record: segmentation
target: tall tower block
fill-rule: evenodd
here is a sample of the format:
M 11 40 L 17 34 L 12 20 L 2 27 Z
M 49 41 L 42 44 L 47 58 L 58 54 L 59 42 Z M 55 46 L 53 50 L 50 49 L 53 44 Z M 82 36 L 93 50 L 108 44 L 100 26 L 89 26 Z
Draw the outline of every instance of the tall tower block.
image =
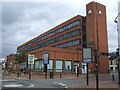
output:
M 86 28 L 87 32 L 86 30 L 87 36 L 87 47 L 92 47 L 93 49 L 97 49 L 98 51 L 99 52 L 108 53 L 108 43 L 107 32 L 106 17 L 106 7 L 103 5 L 96 2 L 90 2 L 90 3 L 86 5 Z M 99 56 L 98 61 L 99 59 L 99 72 L 102 73 L 107 73 L 109 65 L 109 61 L 108 56 Z

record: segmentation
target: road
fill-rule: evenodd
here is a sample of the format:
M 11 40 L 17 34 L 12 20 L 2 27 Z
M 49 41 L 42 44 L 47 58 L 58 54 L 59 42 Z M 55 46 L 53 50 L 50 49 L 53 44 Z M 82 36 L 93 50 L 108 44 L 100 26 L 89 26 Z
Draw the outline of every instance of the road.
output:
M 81 84 L 86 84 L 86 81 L 84 79 L 80 80 L 81 79 L 77 80 L 79 79 L 72 79 L 74 78 L 70 79 L 54 79 L 46 80 L 48 79 L 44 80 L 24 80 L 16 78 L 11 76 L 7 76 L 3 74 L 2 77 L 3 78 L 2 83 L 3 88 L 63 88 L 67 89 L 68 87 L 68 86 L 72 85 Z
M 52 79 L 36 80 L 23 80 L 19 78 L 7 75 L 3 73 L 2 76 L 0 73 L 0 77 L 2 77 L 1 82 L 2 80 L 2 85 L 3 89 L 6 88 L 61 88 L 65 90 L 66 90 L 70 89 L 68 88 L 69 86 L 86 84 L 86 77 L 80 77 L 76 78 L 78 77 L 73 78 L 69 78 L 65 79 L 66 78 L 62 79 L 64 78 L 59 79 L 61 78 L 57 79 Z M 106 81 L 112 81 L 112 76 L 110 75 L 105 76 L 101 75 L 103 76 L 99 76 L 99 80 Z M 96 83 L 95 82 L 95 77 L 91 76 L 88 78 L 90 79 L 89 83 L 92 84 Z M 118 82 L 118 78 L 116 74 L 115 76 L 115 81 L 116 85 Z

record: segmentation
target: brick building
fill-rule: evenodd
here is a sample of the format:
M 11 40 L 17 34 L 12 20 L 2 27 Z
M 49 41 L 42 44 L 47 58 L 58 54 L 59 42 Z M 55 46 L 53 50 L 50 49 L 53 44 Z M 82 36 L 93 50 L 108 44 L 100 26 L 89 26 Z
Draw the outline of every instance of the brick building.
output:
M 13 70 L 18 70 L 19 69 L 19 65 L 17 61 L 16 62 L 16 58 L 15 54 L 11 54 L 7 56 L 6 68 L 11 68 Z
M 21 45 L 17 47 L 17 53 L 19 53 L 24 50 L 26 50 L 27 54 L 34 53 L 37 60 L 35 60 L 35 64 L 33 66 L 32 64 L 32 69 L 36 72 L 44 72 L 43 55 L 44 53 L 48 53 L 49 55 L 49 63 L 47 66 L 47 71 L 49 72 L 53 71 L 55 73 L 60 73 L 58 72 L 67 73 L 77 73 L 78 70 L 79 70 L 80 73 L 86 73 L 86 63 L 82 63 L 82 49 L 86 47 L 92 47 L 93 51 L 92 52 L 92 63 L 88 64 L 90 65 L 88 66 L 90 71 L 95 68 L 94 51 L 94 49 L 96 49 L 100 52 L 108 53 L 108 45 L 107 34 L 106 15 L 106 9 L 104 5 L 94 2 L 92 2 L 86 5 L 86 16 L 84 16 L 78 15 L 74 17 L 46 32 Z M 107 73 L 108 69 L 109 69 L 109 60 L 107 56 L 99 56 L 99 67 L 100 73 Z M 29 69 L 30 67 L 27 62 L 27 60 L 21 63 L 20 64 L 21 68 L 27 68 Z

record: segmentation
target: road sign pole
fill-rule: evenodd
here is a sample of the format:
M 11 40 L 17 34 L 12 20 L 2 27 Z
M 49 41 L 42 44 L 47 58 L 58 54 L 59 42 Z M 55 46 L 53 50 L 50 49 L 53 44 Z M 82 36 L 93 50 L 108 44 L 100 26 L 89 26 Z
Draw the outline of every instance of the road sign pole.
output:
M 95 73 L 96 77 L 96 90 L 99 90 L 99 84 L 98 71 L 98 60 L 97 49 L 95 49 L 95 59 L 96 69 Z
M 88 66 L 88 63 L 92 63 L 92 48 L 83 48 L 83 62 L 86 63 L 87 67 L 86 82 L 86 84 L 89 85 L 89 75 L 88 68 L 89 70 Z
M 31 79 L 31 63 L 30 65 L 30 70 L 29 75 L 29 79 Z
M 86 80 L 87 83 L 85 84 L 89 85 L 89 79 L 88 68 L 88 62 L 87 65 L 87 69 Z
M 45 68 L 45 79 L 47 79 L 47 64 L 44 64 Z
M 34 64 L 34 54 L 28 54 L 28 63 L 30 66 L 29 75 L 29 79 L 31 79 L 31 75 L 32 71 L 31 68 L 31 64 Z

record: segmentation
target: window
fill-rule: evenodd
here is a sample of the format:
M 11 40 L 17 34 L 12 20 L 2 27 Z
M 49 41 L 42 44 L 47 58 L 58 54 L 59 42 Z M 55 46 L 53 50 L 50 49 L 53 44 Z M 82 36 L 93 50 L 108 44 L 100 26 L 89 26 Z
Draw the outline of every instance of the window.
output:
M 56 60 L 56 72 L 62 72 L 62 60 Z
M 21 64 L 20 62 L 20 69 L 22 69 L 26 68 L 26 62 L 22 62 Z
M 47 71 L 49 72 L 53 72 L 53 60 L 49 60 L 49 64 L 47 66 Z
M 72 46 L 79 45 L 80 43 L 80 39 L 76 39 L 78 40 L 74 40 L 64 43 L 54 46 L 52 47 L 57 47 L 64 48 Z
M 71 61 L 65 61 L 65 71 L 67 72 L 71 72 Z
M 29 65 L 31 64 L 28 64 L 28 68 L 30 71 L 30 68 L 33 69 L 33 64 Z
M 115 70 L 118 70 L 118 67 L 115 67 Z
M 20 50 L 53 36 L 66 30 L 74 27 L 80 25 L 80 20 L 77 20 L 78 21 L 73 22 L 57 30 L 50 33 L 51 33 L 46 35 L 46 36 L 44 36 L 16 50 Z M 73 36 L 77 35 L 78 33 L 80 33 L 80 32 L 74 32 L 74 33 L 71 33 L 71 35 L 70 34 L 66 36 L 65 38 L 69 38 L 70 36 L 72 37 Z M 71 36 L 71 35 L 73 35 Z
M 113 70 L 113 67 L 110 67 L 110 70 Z
M 44 70 L 43 60 L 39 60 L 41 61 L 35 61 L 35 71 L 38 72 L 43 72 Z

